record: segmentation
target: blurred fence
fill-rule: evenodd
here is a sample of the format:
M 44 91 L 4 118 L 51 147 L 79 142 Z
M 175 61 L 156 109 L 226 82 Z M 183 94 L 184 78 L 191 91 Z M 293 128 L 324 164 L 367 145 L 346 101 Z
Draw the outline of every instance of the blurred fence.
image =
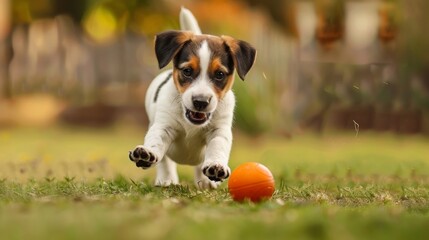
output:
M 427 116 L 429 99 L 428 76 L 423 73 L 425 69 L 416 65 L 427 66 L 428 62 L 416 56 L 411 62 L 403 53 L 415 43 L 428 38 L 422 35 L 415 39 L 407 27 L 410 23 L 420 21 L 412 15 L 419 13 L 418 9 L 410 9 L 405 6 L 409 3 L 398 1 L 323 1 L 315 2 L 303 1 L 296 5 L 296 9 L 300 42 L 299 84 L 304 87 L 294 94 L 307 96 L 303 100 L 308 107 L 304 108 L 307 112 L 303 117 L 301 122 L 306 126 L 313 126 L 319 130 L 327 126 L 351 130 L 355 129 L 392 130 L 404 133 L 414 133 L 428 130 Z M 414 1 L 413 3 L 423 7 L 423 1 Z M 427 46 L 420 46 L 423 52 Z
M 276 25 L 270 17 L 271 12 L 249 7 L 242 2 L 228 1 L 187 2 L 200 20 L 204 31 L 241 37 L 255 45 L 258 51 L 256 64 L 244 82 L 236 81 L 234 88 L 237 98 L 236 125 L 247 132 L 259 133 L 268 131 L 287 134 L 301 128 L 313 128 L 319 130 L 332 127 L 353 131 L 357 129 L 392 130 L 409 133 L 428 131 L 429 93 L 428 72 L 424 70 L 429 62 L 403 53 L 417 42 L 429 39 L 426 35 L 415 37 L 415 28 L 404 29 L 401 20 L 406 16 L 409 21 L 421 21 L 421 15 L 413 16 L 415 9 L 400 1 L 333 1 L 284 1 L 286 20 L 291 27 L 287 29 L 278 20 Z M 158 71 L 153 51 L 153 40 L 150 34 L 138 33 L 129 29 L 102 43 L 92 40 L 84 30 L 85 25 L 73 20 L 68 15 L 58 15 L 52 18 L 35 19 L 25 25 L 14 25 L 7 41 L 2 41 L 4 66 L 8 65 L 7 43 L 11 44 L 12 55 L 7 69 L 0 70 L 3 74 L 2 97 L 42 93 L 53 95 L 67 102 L 66 110 L 60 116 L 68 122 L 96 125 L 113 122 L 117 116 L 132 115 L 140 121 L 145 121 L 144 104 L 144 93 L 148 84 Z M 159 26 L 160 18 L 166 17 L 170 27 L 178 27 L 177 18 L 180 3 L 160 1 L 172 6 L 157 15 L 143 15 L 138 17 L 152 21 L 141 26 L 159 27 L 156 31 L 166 30 L 164 26 Z M 101 23 L 94 20 L 90 23 L 94 30 L 103 27 L 110 28 L 104 21 L 111 21 L 105 11 L 118 12 L 110 5 L 103 5 L 102 9 L 96 13 L 103 17 Z M 223 20 L 209 14 L 216 9 L 228 13 Z M 423 7 L 427 3 L 416 1 Z M 426 49 L 423 45 L 418 45 L 422 51 Z
M 151 42 L 144 36 L 131 33 L 125 34 L 107 44 L 97 44 L 89 40 L 83 33 L 81 28 L 68 17 L 60 15 L 52 19 L 37 20 L 26 26 L 18 26 L 12 31 L 11 41 L 13 52 L 13 57 L 10 61 L 8 91 L 13 96 L 18 96 L 32 94 L 49 94 L 67 102 L 68 106 L 62 114 L 62 119 L 74 123 L 97 125 L 102 125 L 110 123 L 114 120 L 115 116 L 129 110 L 141 120 L 145 120 L 144 105 L 144 91 L 148 83 L 156 73 L 152 58 Z
M 239 108 L 249 110 L 245 118 L 254 120 L 249 126 L 249 131 L 256 129 L 262 131 L 270 128 L 282 132 L 289 132 L 302 128 L 312 128 L 320 131 L 326 128 L 344 129 L 349 131 L 368 130 L 384 131 L 389 130 L 401 133 L 429 132 L 429 76 L 426 69 L 429 62 L 417 52 L 412 57 L 409 51 L 418 48 L 422 51 L 428 50 L 427 44 L 422 44 L 423 39 L 429 39 L 427 35 L 416 36 L 417 28 L 407 28 L 409 24 L 419 25 L 425 18 L 416 6 L 425 7 L 424 1 L 414 1 L 409 7 L 406 2 L 396 1 L 333 1 L 296 1 L 291 4 L 286 1 L 278 1 L 277 9 L 271 9 L 270 13 L 275 14 L 279 8 L 290 15 L 277 21 L 281 27 L 259 19 L 254 22 L 251 29 L 253 36 L 252 40 L 259 50 L 257 67 L 253 70 L 250 84 L 240 89 L 255 107 L 250 109 L 240 105 L 247 103 L 240 98 L 245 98 L 239 92 Z M 238 120 L 243 112 L 238 110 Z M 291 33 L 286 37 L 284 29 Z
M 150 49 L 146 37 L 130 33 L 123 35 L 111 42 L 104 44 L 96 44 L 87 39 L 78 25 L 66 16 L 58 16 L 53 19 L 36 20 L 28 26 L 20 26 L 15 28 L 12 34 L 13 58 L 10 64 L 10 86 L 13 93 L 18 94 L 40 92 L 47 92 L 72 101 L 78 104 L 90 104 L 96 102 L 104 102 L 112 104 L 123 104 L 136 99 L 123 99 L 132 96 L 128 94 L 116 94 L 112 91 L 109 96 L 104 96 L 103 90 L 109 89 L 109 85 L 114 85 L 120 89 L 134 83 L 142 81 L 149 81 L 155 74 L 153 67 L 148 58 Z

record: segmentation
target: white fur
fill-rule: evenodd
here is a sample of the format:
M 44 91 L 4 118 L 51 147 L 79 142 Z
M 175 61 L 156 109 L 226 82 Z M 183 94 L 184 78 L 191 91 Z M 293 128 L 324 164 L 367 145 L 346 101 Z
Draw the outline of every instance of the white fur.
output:
M 144 149 L 154 155 L 159 161 L 157 165 L 157 173 L 155 184 L 161 186 L 166 186 L 179 183 L 176 167 L 176 163 L 196 166 L 195 171 L 195 183 L 200 189 L 215 188 L 221 183 L 210 181 L 202 170 L 206 168 L 212 168 L 230 173 L 228 163 L 232 142 L 232 130 L 233 112 L 235 105 L 235 98 L 232 91 L 228 91 L 222 99 L 217 99 L 208 77 L 207 71 L 211 54 L 207 42 L 204 42 L 198 52 L 201 64 L 201 74 L 189 88 L 181 95 L 177 89 L 172 78 L 161 87 L 156 103 L 154 98 L 160 84 L 171 74 L 171 70 L 166 71 L 157 76 L 150 85 L 147 92 L 145 104 L 150 123 L 149 128 L 144 140 L 144 144 L 136 147 Z M 194 125 L 185 118 L 185 107 L 192 109 L 192 94 L 200 94 L 214 97 L 207 108 L 211 113 L 211 119 L 203 125 Z M 201 35 L 197 22 L 189 10 L 182 8 L 180 18 L 183 30 L 191 30 Z M 135 163 L 140 160 L 130 156 Z
M 207 74 L 208 69 L 210 61 L 211 53 L 210 49 L 209 49 L 207 41 L 203 41 L 201 45 L 201 47 L 198 52 L 198 56 L 200 61 L 200 67 L 202 74 L 202 75 L 204 78 Z
M 181 8 L 180 17 L 180 22 L 181 30 L 186 31 L 190 31 L 197 35 L 203 34 L 202 33 L 202 32 L 195 17 L 193 15 L 189 10 L 183 7 Z
M 157 176 L 155 182 L 156 185 L 165 186 L 172 184 L 178 184 L 178 180 L 175 163 L 198 166 L 196 167 L 195 182 L 198 187 L 203 188 L 214 188 L 218 186 L 218 183 L 210 181 L 207 177 L 202 174 L 202 168 L 218 163 L 228 169 L 228 163 L 232 142 L 232 134 L 231 129 L 233 117 L 233 111 L 235 104 L 235 98 L 232 91 L 228 91 L 223 99 L 219 101 L 208 124 L 204 126 L 199 126 L 191 124 L 185 117 L 180 94 L 176 88 L 172 79 L 167 82 L 161 89 L 156 102 L 153 100 L 159 84 L 165 80 L 171 70 L 162 73 L 154 79 L 149 88 L 146 97 L 146 108 L 150 122 L 148 131 L 145 137 L 144 144 L 136 147 L 143 147 L 151 152 L 161 160 L 157 166 Z
M 211 52 L 206 41 L 203 41 L 201 47 L 198 51 L 198 55 L 200 62 L 200 70 L 201 68 L 200 74 L 197 79 L 195 79 L 191 86 L 187 90 L 182 96 L 183 102 L 186 108 L 191 109 L 189 110 L 198 111 L 194 107 L 192 101 L 193 96 L 203 96 L 211 100 L 208 106 L 206 107 L 205 112 L 212 112 L 216 109 L 218 100 L 214 91 L 213 90 L 213 85 L 209 79 L 208 73 L 208 69 L 210 61 L 211 56 Z

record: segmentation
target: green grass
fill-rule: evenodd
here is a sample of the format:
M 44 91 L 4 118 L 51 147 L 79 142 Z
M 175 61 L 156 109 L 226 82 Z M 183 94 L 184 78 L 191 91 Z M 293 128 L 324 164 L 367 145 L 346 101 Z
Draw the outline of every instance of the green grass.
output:
M 192 184 L 192 167 L 181 166 L 178 171 L 183 184 L 166 188 L 153 187 L 154 170 L 143 171 L 136 168 L 127 158 L 127 152 L 143 139 L 144 129 L 118 126 L 110 129 L 89 129 L 56 127 L 43 129 L 31 128 L 18 128 L 0 129 L 0 239 L 218 239 L 425 239 L 429 231 L 429 140 L 421 136 L 403 136 L 362 132 L 356 137 L 352 134 L 327 133 L 323 136 L 298 135 L 288 139 L 267 136 L 252 138 L 236 133 L 230 164 L 233 169 L 242 162 L 253 161 L 262 163 L 271 169 L 276 179 L 276 192 L 271 200 L 258 204 L 248 202 L 238 203 L 232 201 L 224 183 L 220 189 L 213 191 L 198 191 Z

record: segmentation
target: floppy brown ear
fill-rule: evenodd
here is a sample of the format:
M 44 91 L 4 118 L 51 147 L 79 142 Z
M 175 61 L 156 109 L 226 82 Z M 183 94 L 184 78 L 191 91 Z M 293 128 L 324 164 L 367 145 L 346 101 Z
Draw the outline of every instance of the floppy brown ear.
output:
M 254 48 L 248 43 L 244 41 L 238 40 L 228 36 L 222 36 L 222 38 L 227 46 L 228 46 L 232 54 L 234 63 L 235 66 L 238 74 L 241 79 L 244 80 L 245 76 L 254 64 L 256 56 L 256 49 Z
M 155 40 L 155 51 L 159 66 L 159 68 L 165 67 L 172 59 L 185 43 L 191 39 L 193 35 L 191 32 L 175 31 L 166 31 L 156 35 Z

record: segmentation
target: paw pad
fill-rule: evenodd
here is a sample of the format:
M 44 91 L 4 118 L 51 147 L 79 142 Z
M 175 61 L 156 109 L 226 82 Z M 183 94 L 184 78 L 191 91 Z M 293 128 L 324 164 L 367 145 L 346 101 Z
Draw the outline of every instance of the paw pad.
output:
M 224 166 L 219 164 L 211 164 L 213 165 L 204 166 L 202 170 L 204 174 L 205 175 L 212 181 L 222 181 L 228 178 L 230 174 L 230 170 L 228 166 Z
M 135 163 L 137 167 L 142 167 L 140 168 L 146 169 L 150 167 L 158 161 L 154 154 L 147 150 L 143 147 L 141 146 L 137 146 L 134 150 L 129 152 L 129 159 Z

